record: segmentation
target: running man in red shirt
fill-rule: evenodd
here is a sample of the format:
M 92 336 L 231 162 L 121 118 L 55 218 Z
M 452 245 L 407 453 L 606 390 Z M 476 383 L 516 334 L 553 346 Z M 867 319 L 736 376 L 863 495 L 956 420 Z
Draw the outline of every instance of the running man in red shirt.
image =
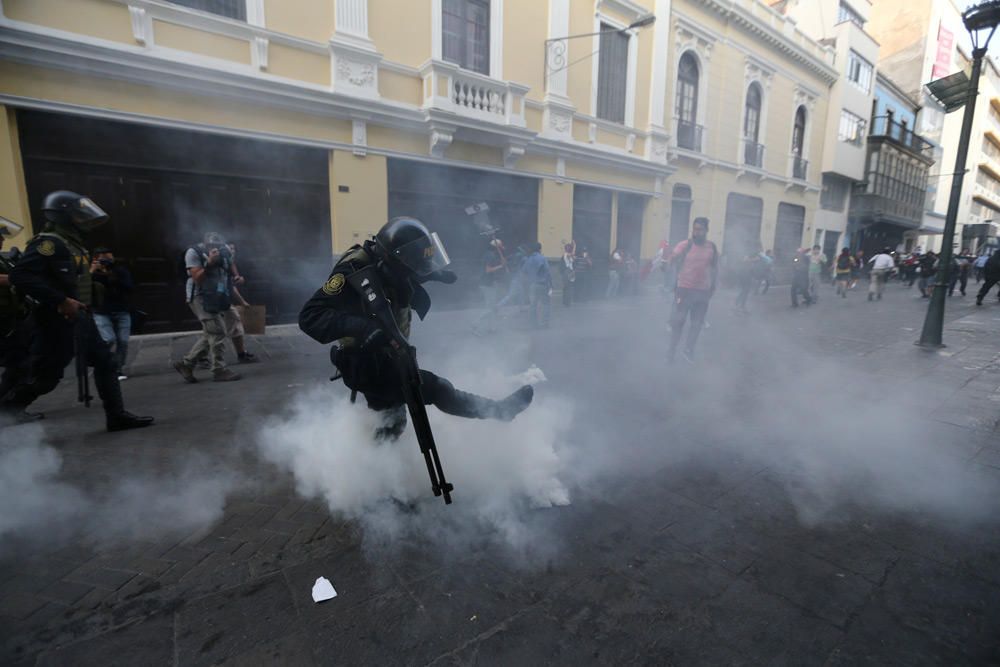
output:
M 715 290 L 718 271 L 718 251 L 714 243 L 707 239 L 708 218 L 698 217 L 693 221 L 691 238 L 680 243 L 675 247 L 671 256 L 671 263 L 675 268 L 677 275 L 673 313 L 671 317 L 671 329 L 672 337 L 669 350 L 669 360 L 673 361 L 683 333 L 685 321 L 690 318 L 683 356 L 689 362 L 693 362 L 694 347 L 704 323 L 710 299 Z

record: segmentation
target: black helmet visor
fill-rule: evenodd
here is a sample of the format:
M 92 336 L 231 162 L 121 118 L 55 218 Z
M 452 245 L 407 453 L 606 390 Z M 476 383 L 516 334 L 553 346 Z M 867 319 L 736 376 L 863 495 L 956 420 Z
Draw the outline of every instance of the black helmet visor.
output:
M 408 269 L 420 276 L 424 276 L 444 268 L 451 263 L 447 252 L 437 233 L 431 233 L 429 236 L 418 238 L 397 248 L 393 253 L 394 258 Z
M 108 214 L 87 197 L 81 197 L 69 211 L 71 220 L 74 225 L 83 231 L 89 231 L 99 226 L 108 220 Z

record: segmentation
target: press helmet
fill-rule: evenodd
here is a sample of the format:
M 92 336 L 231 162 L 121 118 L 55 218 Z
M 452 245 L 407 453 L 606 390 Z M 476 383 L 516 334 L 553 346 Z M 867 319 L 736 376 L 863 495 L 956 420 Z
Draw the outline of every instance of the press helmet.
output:
M 99 207 L 89 198 L 70 191 L 56 191 L 48 194 L 43 203 L 42 210 L 47 221 L 56 224 L 71 224 L 82 232 L 88 232 L 102 224 L 108 220 L 108 214 Z
M 438 235 L 429 231 L 423 223 L 413 217 L 397 217 L 385 224 L 375 236 L 375 245 L 381 258 L 394 266 L 402 268 L 419 276 L 426 276 L 447 266 L 451 261 Z

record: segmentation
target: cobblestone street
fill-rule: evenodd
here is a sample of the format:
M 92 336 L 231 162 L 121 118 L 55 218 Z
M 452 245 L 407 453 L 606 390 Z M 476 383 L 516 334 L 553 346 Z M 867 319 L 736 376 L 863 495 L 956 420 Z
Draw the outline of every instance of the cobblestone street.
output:
M 513 316 L 493 338 L 467 334 L 478 312 L 433 312 L 414 334 L 424 366 L 438 369 L 459 346 L 512 373 L 537 363 L 549 379 L 537 387 L 539 402 L 555 396 L 571 403 L 574 422 L 558 447 L 571 504 L 536 510 L 512 498 L 517 534 L 530 536 L 526 547 L 489 524 L 460 526 L 465 539 L 451 543 L 410 532 L 393 541 L 315 498 L 300 496 L 290 472 L 262 459 L 251 443 L 265 417 L 282 414 L 309 387 L 330 385 L 326 350 L 287 326 L 252 341 L 263 363 L 238 368 L 246 377 L 240 383 L 184 385 L 167 364 L 191 345 L 190 335 L 137 338 L 125 396 L 130 410 L 156 415 L 157 425 L 145 431 L 105 434 L 99 408 L 78 408 L 70 380 L 36 406 L 46 413 L 42 443 L 62 457 L 61 468 L 34 480 L 56 491 L 92 499 L 116 498 L 127 480 L 159 480 L 161 496 L 182 499 L 196 493 L 186 479 L 230 478 L 222 498 L 205 491 L 206 519 L 182 533 L 169 529 L 171 504 L 147 508 L 139 492 L 110 516 L 130 516 L 135 524 L 81 530 L 94 517 L 53 516 L 44 508 L 15 508 L 33 514 L 0 539 L 0 663 L 8 665 L 645 664 L 948 665 L 1000 663 L 1000 432 L 1000 306 L 992 298 L 978 310 L 971 296 L 950 300 L 944 350 L 929 353 L 914 346 L 927 302 L 893 282 L 883 302 L 865 302 L 862 288 L 839 300 L 828 287 L 813 308 L 789 309 L 786 286 L 752 298 L 748 317 L 730 312 L 731 292 L 716 295 L 694 365 L 667 365 L 663 357 L 667 304 L 654 296 L 554 309 L 551 330 L 522 330 Z M 452 508 L 430 498 L 394 515 L 398 521 L 462 522 L 461 505 L 479 502 L 476 488 L 452 475 L 457 490 Z M 309 591 L 318 576 L 330 578 L 339 596 L 316 605 Z M 22 448 L 25 430 L 0 432 L 5 453 Z M 462 444 L 438 437 L 445 470 Z

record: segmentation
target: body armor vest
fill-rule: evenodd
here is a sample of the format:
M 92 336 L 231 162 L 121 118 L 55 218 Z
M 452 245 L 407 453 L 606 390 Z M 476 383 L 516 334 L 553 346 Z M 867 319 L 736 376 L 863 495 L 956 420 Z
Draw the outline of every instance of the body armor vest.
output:
M 96 305 L 95 300 L 96 286 L 89 271 L 91 260 L 89 252 L 76 242 L 54 231 L 47 231 L 38 235 L 42 237 L 48 237 L 55 238 L 63 242 L 71 252 L 75 272 L 75 282 L 77 294 L 75 299 L 88 306 Z
M 409 304 L 402 305 L 397 291 L 390 285 L 384 282 L 385 295 L 392 305 L 393 315 L 401 332 L 405 337 L 409 338 L 412 315 L 412 311 Z M 375 260 L 361 245 L 348 250 L 338 262 L 335 271 L 340 267 L 348 269 L 347 274 L 375 263 Z M 358 342 L 353 338 L 347 337 L 338 341 L 342 347 L 354 347 Z M 353 268 L 343 265 L 353 265 Z

